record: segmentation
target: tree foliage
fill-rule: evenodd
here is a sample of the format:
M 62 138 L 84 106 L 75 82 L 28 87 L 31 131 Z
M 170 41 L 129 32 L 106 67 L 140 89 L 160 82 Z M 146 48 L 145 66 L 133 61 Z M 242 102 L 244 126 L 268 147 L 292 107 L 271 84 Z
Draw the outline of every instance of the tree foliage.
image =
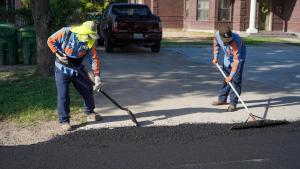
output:
M 51 32 L 53 32 L 62 27 L 81 23 L 84 21 L 89 20 L 96 20 L 95 16 L 101 16 L 106 8 L 107 8 L 111 0 L 57 0 L 49 0 L 50 2 L 51 18 L 52 16 L 51 25 Z M 122 2 L 127 2 L 127 0 L 117 0 L 115 1 Z
M 104 1 L 86 0 L 79 0 L 79 4 L 80 3 L 78 11 L 80 18 L 81 21 L 92 20 L 96 20 L 97 22 L 97 16 L 101 16 L 109 4 L 109 1 Z
M 31 6 L 31 0 L 21 0 L 22 7 L 25 8 L 30 8 Z
M 56 31 L 62 27 L 67 26 L 73 24 L 74 21 L 74 17 L 75 19 L 79 16 L 76 15 L 76 11 L 78 8 L 78 1 L 70 0 L 49 0 L 50 9 L 51 17 L 51 26 L 50 30 L 52 34 L 54 32 Z

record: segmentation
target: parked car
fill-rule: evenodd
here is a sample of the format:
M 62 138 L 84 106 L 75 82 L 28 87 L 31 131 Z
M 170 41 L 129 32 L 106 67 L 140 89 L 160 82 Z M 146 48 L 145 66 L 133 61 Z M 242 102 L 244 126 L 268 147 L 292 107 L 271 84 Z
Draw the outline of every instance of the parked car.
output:
M 153 14 L 150 10 L 147 5 L 139 4 L 118 3 L 114 4 L 111 4 L 104 13 L 100 22 L 98 26 L 98 31 L 100 38 L 99 42 L 105 45 L 105 52 L 113 52 L 114 48 L 120 46 L 131 44 L 136 44 L 147 47 L 150 47 L 152 52 L 158 52 L 160 51 L 162 36 L 162 30 L 161 19 L 157 16 Z

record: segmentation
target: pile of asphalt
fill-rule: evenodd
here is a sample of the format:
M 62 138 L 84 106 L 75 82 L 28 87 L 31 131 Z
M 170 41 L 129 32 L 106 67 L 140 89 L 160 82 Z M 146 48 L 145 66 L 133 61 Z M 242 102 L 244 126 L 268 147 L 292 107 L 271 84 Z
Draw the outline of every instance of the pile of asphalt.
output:
M 288 129 L 292 130 L 298 128 L 300 124 L 300 122 L 296 122 L 288 125 L 282 125 L 267 127 L 242 130 L 238 131 L 234 130 L 230 130 L 233 124 L 186 124 L 175 126 L 146 127 L 129 127 L 109 129 L 96 129 L 87 131 L 83 130 L 76 132 L 70 134 L 66 136 L 60 136 L 53 139 L 43 144 L 65 144 L 82 145 L 82 143 L 89 145 L 109 144 L 113 143 L 132 144 L 163 144 L 172 142 L 173 143 L 187 144 L 190 143 L 200 143 L 204 140 L 212 137 L 231 136 L 235 137 L 256 134 L 254 133 L 275 132 L 284 131 Z
M 238 130 L 230 130 L 231 124 L 193 124 L 163 127 L 129 127 L 110 129 L 84 130 L 69 133 L 69 134 L 57 137 L 49 141 L 32 145 L 24 146 L 0 147 L 0 168 L 73 168 L 133 168 L 203 168 L 216 168 L 220 167 L 213 161 L 230 161 L 241 158 L 247 160 L 259 156 L 264 153 L 258 151 L 267 151 L 275 159 L 280 158 L 276 155 L 289 151 L 290 155 L 300 153 L 299 146 L 296 150 L 289 147 L 285 150 L 279 150 L 272 154 L 273 148 L 271 147 L 272 143 L 286 145 L 286 141 L 292 144 L 298 144 L 300 139 L 300 122 L 290 123 L 291 124 L 256 129 Z M 234 166 L 234 162 L 228 166 L 224 166 L 230 168 L 241 167 L 240 165 Z M 265 168 L 262 166 L 256 166 L 251 163 L 250 167 L 255 167 Z M 222 162 L 223 166 L 229 164 Z M 201 164 L 196 163 L 201 161 Z

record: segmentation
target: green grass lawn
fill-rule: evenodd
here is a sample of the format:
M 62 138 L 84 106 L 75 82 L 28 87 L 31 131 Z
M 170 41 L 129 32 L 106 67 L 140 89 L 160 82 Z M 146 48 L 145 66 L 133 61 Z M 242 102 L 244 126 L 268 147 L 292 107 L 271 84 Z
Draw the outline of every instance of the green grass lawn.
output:
M 0 121 L 10 120 L 24 124 L 34 124 L 41 121 L 48 121 L 57 120 L 56 103 L 56 89 L 54 77 L 42 77 L 35 74 L 33 69 L 25 70 L 4 71 L 0 72 Z M 70 91 L 71 103 L 71 110 L 72 114 L 81 112 L 82 105 L 82 99 L 72 86 Z
M 245 44 L 250 45 L 256 45 L 272 43 L 280 43 L 294 45 L 300 45 L 300 43 L 298 42 L 289 41 L 281 38 L 277 38 L 265 37 L 243 37 L 242 39 L 244 40 Z
M 198 45 L 212 45 L 213 43 L 213 37 L 212 36 L 208 37 L 199 39 L 195 38 L 196 39 L 188 39 L 188 38 L 183 40 L 181 39 L 171 38 L 173 39 L 167 38 L 165 38 L 163 39 L 161 44 L 167 46 L 179 46 Z M 286 40 L 279 38 L 258 37 L 257 37 L 244 37 L 242 38 L 246 45 L 258 45 L 272 43 L 280 43 L 294 45 L 300 46 L 300 43 L 298 42 L 294 42 Z
M 213 41 L 213 37 L 211 36 L 208 37 L 196 39 L 190 38 L 181 39 L 183 38 L 163 38 L 162 42 L 160 43 L 163 45 L 172 46 L 172 45 L 176 46 L 183 45 L 187 46 L 190 45 L 211 45 Z

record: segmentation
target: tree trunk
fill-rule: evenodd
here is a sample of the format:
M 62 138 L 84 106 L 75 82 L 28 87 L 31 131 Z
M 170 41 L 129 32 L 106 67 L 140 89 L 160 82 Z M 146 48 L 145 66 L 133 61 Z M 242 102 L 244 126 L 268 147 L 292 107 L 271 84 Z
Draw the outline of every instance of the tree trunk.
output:
M 53 70 L 54 62 L 53 63 L 54 58 L 51 53 L 49 47 L 48 49 L 47 40 L 48 39 L 50 32 L 50 19 L 51 19 L 50 15 L 50 11 L 49 0 L 31 0 L 32 4 L 32 13 L 34 22 L 35 30 L 36 28 L 37 49 L 37 73 L 42 75 L 45 76 L 49 76 L 53 74 Z

